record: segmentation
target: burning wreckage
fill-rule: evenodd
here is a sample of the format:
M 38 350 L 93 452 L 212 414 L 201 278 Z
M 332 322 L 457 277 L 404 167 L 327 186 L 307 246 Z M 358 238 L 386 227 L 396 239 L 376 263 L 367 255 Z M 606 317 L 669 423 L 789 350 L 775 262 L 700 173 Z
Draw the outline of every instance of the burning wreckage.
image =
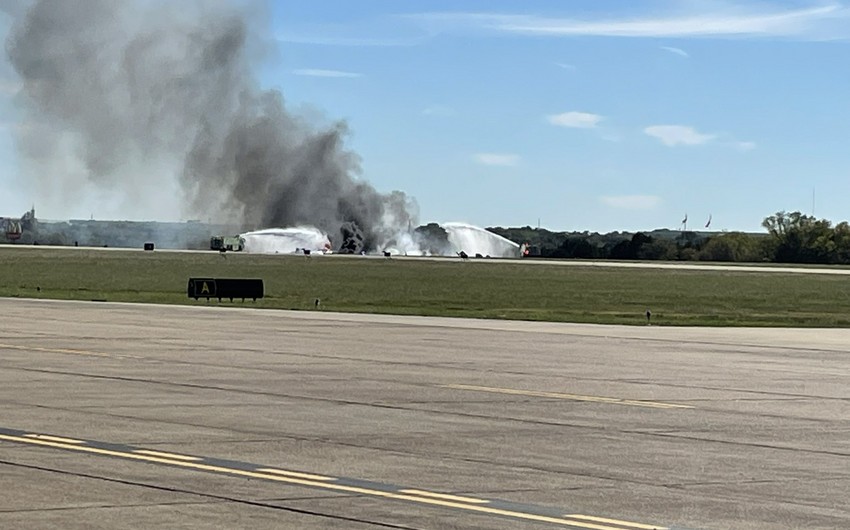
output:
M 211 241 L 211 249 L 216 250 L 243 250 L 250 253 L 281 254 L 301 253 L 308 254 L 327 254 L 335 252 L 343 254 L 372 254 L 418 256 L 437 256 L 520 257 L 520 246 L 513 242 L 477 226 L 461 223 L 428 224 L 379 242 L 373 242 L 366 239 L 354 223 L 344 223 L 340 229 L 341 245 L 335 249 L 328 234 L 313 226 L 301 226 L 286 228 L 273 228 L 248 232 L 232 237 L 214 236 Z
M 210 241 L 210 247 L 266 253 L 303 251 L 421 255 L 518 256 L 517 245 L 477 227 L 455 223 L 418 227 L 418 205 L 401 191 L 381 193 L 362 178 L 361 157 L 346 146 L 348 124 L 292 111 L 280 90 L 262 88 L 256 58 L 271 30 L 267 18 L 256 16 L 258 3 L 235 0 L 200 0 L 174 7 L 167 2 L 140 1 L 67 3 L 56 0 L 32 0 L 7 13 L 11 18 L 5 49 L 9 64 L 20 78 L 21 126 L 16 141 L 24 159 L 23 175 L 46 194 L 40 199 L 58 211 L 70 204 L 87 205 L 98 196 L 97 208 L 118 208 L 104 215 L 149 218 L 152 212 L 180 209 L 182 218 L 206 218 L 232 237 Z M 113 227 L 74 221 L 66 230 L 74 236 L 50 235 L 57 240 L 105 242 L 113 238 Z M 121 241 L 135 241 L 137 226 L 126 225 Z M 56 167 L 78 168 L 62 175 L 62 185 L 56 185 Z M 265 227 L 235 236 L 229 227 Z M 20 232 L 14 223 L 6 223 L 7 233 L 13 237 Z M 177 236 L 164 247 L 179 248 Z M 206 247 L 208 231 L 197 244 Z M 109 35 L 109 46 L 103 47 L 103 35 Z

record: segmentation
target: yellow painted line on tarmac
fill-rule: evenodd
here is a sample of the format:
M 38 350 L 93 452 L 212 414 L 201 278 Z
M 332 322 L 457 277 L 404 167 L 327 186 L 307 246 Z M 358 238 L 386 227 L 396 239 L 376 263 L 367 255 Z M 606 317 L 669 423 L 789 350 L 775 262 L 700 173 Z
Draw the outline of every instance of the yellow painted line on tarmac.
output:
M 588 402 L 612 404 L 630 406 L 665 409 L 690 409 L 694 408 L 693 406 L 670 403 L 616 398 L 600 396 L 594 396 L 542 391 L 525 390 L 457 384 L 446 384 L 439 387 L 451 389 L 526 396 L 559 399 Z
M 162 452 L 150 450 L 139 449 L 137 450 L 133 450 L 134 453 L 147 455 L 159 457 L 164 458 L 181 460 L 190 461 L 198 461 L 202 460 L 201 458 L 171 453 L 166 452 Z
M 0 349 L 8 349 L 22 351 L 32 351 L 46 353 L 54 353 L 78 355 L 85 356 L 110 357 L 110 354 L 83 350 L 56 348 L 50 348 L 31 346 L 27 346 L 4 344 L 0 344 Z
M 615 519 L 605 518 L 594 516 L 575 514 L 569 514 L 564 517 L 570 518 L 603 523 L 617 525 L 620 527 L 624 527 L 627 529 L 654 530 L 668 530 L 668 528 L 666 527 L 651 525 Z
M 487 504 L 491 501 L 481 499 L 447 494 L 436 493 L 423 490 L 411 489 L 404 489 L 399 491 L 402 493 L 440 499 L 451 501 L 461 502 L 475 504 Z
M 25 436 L 29 438 L 38 439 L 56 442 L 62 443 L 75 444 L 82 444 L 86 442 L 79 440 L 73 439 L 40 434 L 26 434 Z
M 325 476 L 306 473 L 290 471 L 273 468 L 261 468 L 256 471 L 267 473 L 276 474 L 310 480 L 329 481 L 336 480 L 333 478 Z
M 418 503 L 428 505 L 452 508 L 478 513 L 501 516 L 521 520 L 549 523 L 592 530 L 622 530 L 622 529 L 579 520 L 509 510 L 453 501 L 340 484 L 317 481 L 269 473 L 217 466 L 195 462 L 163 458 L 145 454 L 117 451 L 88 446 L 56 442 L 44 439 L 0 434 L 0 440 L 4 440 L 62 449 L 86 453 L 105 455 L 133 460 L 158 463 L 176 467 L 261 479 L 315 488 Z

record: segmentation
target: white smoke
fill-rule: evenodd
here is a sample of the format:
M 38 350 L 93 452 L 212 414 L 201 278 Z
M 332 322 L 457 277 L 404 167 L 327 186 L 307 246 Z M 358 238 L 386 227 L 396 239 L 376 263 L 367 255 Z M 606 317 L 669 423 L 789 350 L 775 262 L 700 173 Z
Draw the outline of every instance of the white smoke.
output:
M 519 245 L 505 238 L 474 225 L 456 222 L 441 223 L 448 234 L 448 239 L 454 253 L 464 252 L 471 257 L 477 255 L 503 258 L 519 256 Z
M 382 246 L 384 252 L 388 252 L 392 255 L 417 256 L 425 256 L 430 255 L 427 251 L 423 250 L 412 234 L 408 233 L 398 233 L 394 239 Z
M 323 253 L 330 251 L 331 243 L 327 235 L 317 228 L 309 226 L 298 226 L 300 227 L 266 229 L 245 233 L 240 236 L 244 241 L 244 251 L 250 253 L 273 254 L 289 254 L 308 250 L 312 252 Z
M 390 239 L 378 246 L 379 250 L 393 255 L 416 256 L 438 255 L 447 256 L 456 256 L 462 252 L 471 257 L 477 255 L 496 258 L 505 258 L 518 257 L 520 253 L 518 244 L 478 226 L 456 222 L 448 222 L 440 225 L 448 234 L 448 246 L 435 254 L 425 249 L 422 242 L 410 232 L 399 232 Z M 327 252 L 332 248 L 328 235 L 312 225 L 288 228 L 278 228 L 255 231 L 240 235 L 245 241 L 244 251 L 254 253 L 279 254 L 300 252 L 305 249 L 314 252 Z

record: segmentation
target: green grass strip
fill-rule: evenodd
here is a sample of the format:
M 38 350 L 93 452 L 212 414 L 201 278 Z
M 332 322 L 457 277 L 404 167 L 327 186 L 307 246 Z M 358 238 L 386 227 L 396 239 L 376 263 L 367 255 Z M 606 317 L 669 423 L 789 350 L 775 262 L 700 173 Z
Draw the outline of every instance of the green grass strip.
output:
M 321 299 L 321 310 L 332 311 L 593 323 L 645 325 L 645 309 L 651 308 L 653 325 L 843 327 L 850 325 L 850 276 L 755 272 L 569 267 L 556 264 L 535 265 L 519 261 L 409 260 L 330 256 L 276 256 L 229 253 L 224 257 L 216 253 L 182 253 L 2 246 L 0 250 L 0 296 L 80 300 L 96 300 L 195 305 L 218 305 L 315 311 L 314 299 Z M 256 302 L 198 301 L 187 298 L 186 287 L 189 277 L 263 278 L 267 297 Z

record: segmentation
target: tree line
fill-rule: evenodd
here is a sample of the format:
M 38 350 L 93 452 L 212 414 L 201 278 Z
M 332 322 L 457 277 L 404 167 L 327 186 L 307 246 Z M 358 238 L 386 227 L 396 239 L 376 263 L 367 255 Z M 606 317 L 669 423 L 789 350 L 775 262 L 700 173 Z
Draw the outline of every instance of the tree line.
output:
M 522 228 L 490 228 L 489 230 L 518 243 L 529 243 L 531 256 L 551 258 L 609 259 L 622 260 L 661 260 L 830 264 L 850 264 L 850 224 L 845 221 L 833 226 L 831 221 L 795 212 L 788 213 L 781 211 L 764 219 L 762 225 L 767 233 L 723 232 L 719 233 L 661 230 L 634 233 L 618 232 L 603 234 L 584 232 L 580 233 L 552 232 L 544 229 Z

